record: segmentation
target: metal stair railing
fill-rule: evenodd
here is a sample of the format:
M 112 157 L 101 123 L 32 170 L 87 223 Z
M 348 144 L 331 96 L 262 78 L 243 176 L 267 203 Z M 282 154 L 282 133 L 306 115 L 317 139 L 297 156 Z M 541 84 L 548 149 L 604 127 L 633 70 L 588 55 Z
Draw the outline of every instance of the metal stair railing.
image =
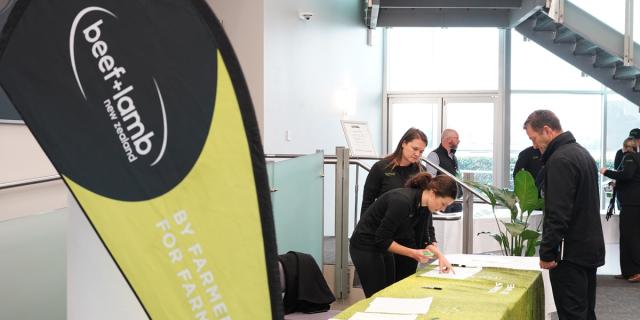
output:
M 540 10 L 516 27 L 517 31 L 553 53 L 611 89 L 634 103 L 640 106 L 640 44 L 633 42 L 633 0 L 626 0 L 625 15 L 625 31 L 624 35 L 613 28 L 567 0 L 548 1 L 548 12 Z

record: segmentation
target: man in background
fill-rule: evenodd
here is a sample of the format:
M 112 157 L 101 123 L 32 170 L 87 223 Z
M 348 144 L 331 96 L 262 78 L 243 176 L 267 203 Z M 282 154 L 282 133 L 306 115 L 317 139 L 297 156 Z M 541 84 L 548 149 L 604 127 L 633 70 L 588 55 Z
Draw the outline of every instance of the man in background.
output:
M 605 251 L 603 234 L 600 217 L 597 167 L 594 160 L 586 149 L 577 143 L 571 132 L 564 132 L 556 115 L 548 110 L 536 110 L 528 117 L 524 124 L 524 128 L 534 147 L 542 152 L 543 171 L 542 190 L 545 206 L 544 210 L 542 239 L 539 250 L 541 268 L 548 269 L 555 302 L 558 311 L 559 319 L 595 319 L 596 289 L 596 269 L 604 264 Z
M 537 177 L 542 167 L 541 158 L 541 151 L 532 146 L 530 146 L 519 153 L 517 160 L 514 167 L 513 174 L 514 184 L 515 182 L 515 178 L 518 172 L 522 170 L 526 170 L 532 175 L 535 180 L 536 185 L 540 190 L 540 179 Z
M 428 155 L 426 159 L 439 166 L 454 176 L 459 176 L 459 172 L 458 161 L 455 155 L 457 149 L 460 142 L 458 133 L 452 129 L 446 129 L 442 132 L 441 139 L 441 144 Z M 462 204 L 454 202 L 443 211 L 444 213 L 458 212 L 462 211 Z M 433 176 L 444 174 L 435 168 L 429 165 L 426 166 L 428 172 Z M 458 199 L 461 195 L 461 188 L 459 187 L 459 192 Z

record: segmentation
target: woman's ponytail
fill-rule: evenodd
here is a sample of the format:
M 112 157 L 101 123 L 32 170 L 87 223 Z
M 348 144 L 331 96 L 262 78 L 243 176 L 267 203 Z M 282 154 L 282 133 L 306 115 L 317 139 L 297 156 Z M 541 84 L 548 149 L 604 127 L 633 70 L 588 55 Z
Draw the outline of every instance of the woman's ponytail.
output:
M 433 178 L 430 173 L 426 172 L 419 172 L 411 178 L 406 182 L 405 187 L 411 188 L 422 189 L 420 190 L 428 189 L 430 183 L 433 179 Z
M 437 196 L 442 197 L 449 197 L 454 199 L 456 198 L 458 186 L 455 180 L 445 175 L 441 175 L 433 177 L 427 172 L 420 172 L 415 175 L 406 182 L 405 187 L 423 190 L 433 190 Z

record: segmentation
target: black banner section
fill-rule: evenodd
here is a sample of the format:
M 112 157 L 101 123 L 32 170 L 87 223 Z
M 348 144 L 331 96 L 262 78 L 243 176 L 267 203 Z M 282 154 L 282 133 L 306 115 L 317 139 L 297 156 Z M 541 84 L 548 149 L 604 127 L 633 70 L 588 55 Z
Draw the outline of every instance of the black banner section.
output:
M 13 122 L 14 121 L 21 121 L 21 119 L 17 112 L 9 100 L 4 91 L 0 86 L 0 122 L 8 120 Z M 1 31 L 5 24 L 11 10 L 16 0 L 0 0 L 0 29 Z

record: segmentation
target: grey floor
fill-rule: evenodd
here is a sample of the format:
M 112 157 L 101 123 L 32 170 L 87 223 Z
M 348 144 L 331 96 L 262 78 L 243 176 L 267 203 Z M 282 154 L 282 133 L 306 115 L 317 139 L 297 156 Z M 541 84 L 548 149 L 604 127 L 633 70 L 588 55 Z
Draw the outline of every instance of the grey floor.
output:
M 599 320 L 620 320 L 624 319 L 635 320 L 640 319 L 640 283 L 630 283 L 625 280 L 614 279 L 611 275 L 599 275 L 597 282 L 596 314 Z

